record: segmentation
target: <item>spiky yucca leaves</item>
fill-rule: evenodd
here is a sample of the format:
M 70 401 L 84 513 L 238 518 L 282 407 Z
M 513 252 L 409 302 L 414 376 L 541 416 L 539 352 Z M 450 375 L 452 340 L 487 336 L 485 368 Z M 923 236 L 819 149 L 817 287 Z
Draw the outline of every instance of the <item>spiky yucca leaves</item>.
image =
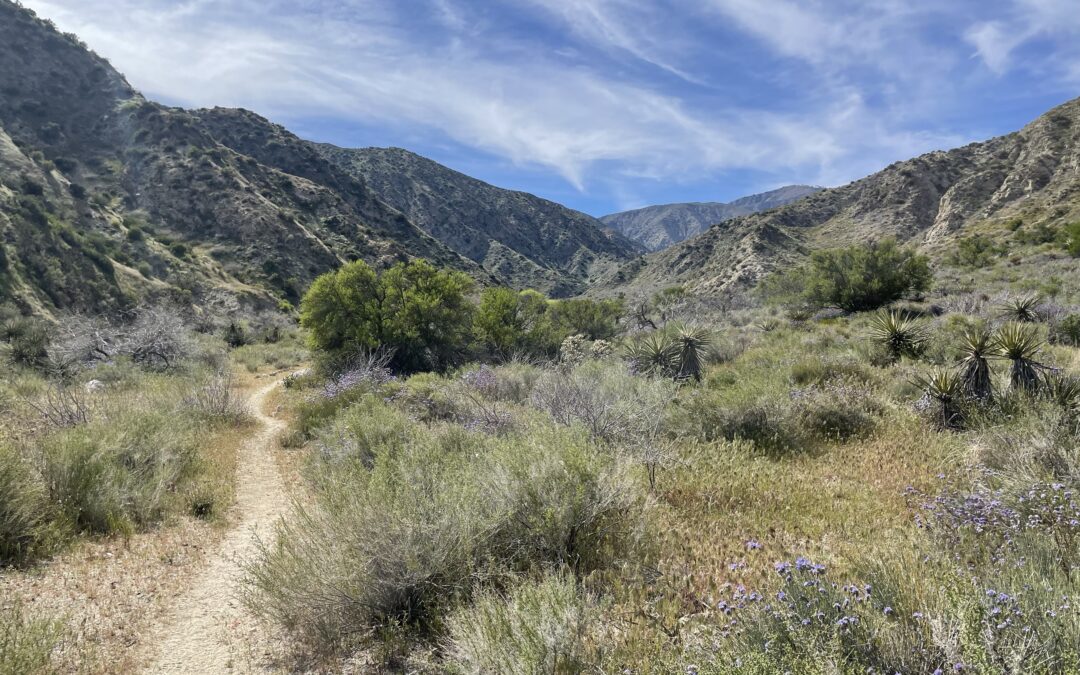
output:
M 934 420 L 938 427 L 942 429 L 958 429 L 962 427 L 962 413 L 959 407 L 959 403 L 964 391 L 964 381 L 961 375 L 954 371 L 939 369 L 933 371 L 929 374 L 916 376 L 912 381 L 935 403 Z
M 692 378 L 696 381 L 700 381 L 706 350 L 712 342 L 712 338 L 708 330 L 702 327 L 680 325 L 673 328 L 673 340 L 677 348 L 677 369 L 675 375 L 676 379 L 687 379 Z
M 680 347 L 666 331 L 653 331 L 638 338 L 629 345 L 626 351 L 627 358 L 633 362 L 635 370 L 640 373 L 649 375 L 670 376 L 676 371 L 679 355 Z
M 994 344 L 999 356 L 1011 362 L 1010 375 L 1010 387 L 1034 393 L 1040 386 L 1039 371 L 1045 367 L 1034 360 L 1043 344 L 1034 326 L 1017 323 L 1009 323 L 1000 328 L 995 336 Z
M 1058 372 L 1051 374 L 1046 377 L 1044 393 L 1046 398 L 1065 409 L 1065 411 L 1072 413 L 1080 413 L 1080 376 Z
M 996 354 L 993 334 L 987 330 L 967 331 L 963 336 L 961 348 L 964 356 L 960 364 L 960 376 L 964 395 L 968 397 L 983 401 L 990 401 L 993 396 L 991 372 L 988 360 Z
M 1038 295 L 1029 295 L 1020 297 L 1012 297 L 1005 301 L 1000 307 L 1001 314 L 1013 321 L 1031 323 L 1039 321 L 1041 317 L 1039 313 L 1038 308 L 1042 301 Z
M 928 339 L 925 327 L 916 319 L 896 310 L 879 310 L 871 320 L 871 336 L 874 341 L 884 346 L 893 361 L 899 360 L 903 356 L 916 356 L 921 353 Z

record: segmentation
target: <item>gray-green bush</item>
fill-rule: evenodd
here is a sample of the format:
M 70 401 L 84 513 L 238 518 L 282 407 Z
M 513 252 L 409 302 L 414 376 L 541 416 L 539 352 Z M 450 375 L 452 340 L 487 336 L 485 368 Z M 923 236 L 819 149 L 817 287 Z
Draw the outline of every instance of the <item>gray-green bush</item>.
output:
M 287 629 L 312 648 L 326 650 L 363 637 L 390 623 L 430 628 L 444 612 L 485 583 L 502 583 L 512 574 L 559 564 L 583 573 L 617 557 L 633 531 L 633 503 L 624 468 L 608 453 L 599 451 L 583 433 L 544 425 L 501 437 L 469 432 L 456 425 L 410 431 L 406 422 L 373 401 L 352 408 L 338 431 L 395 418 L 396 431 L 358 439 L 360 462 L 321 461 L 314 472 L 316 504 L 300 508 L 296 517 L 280 526 L 276 543 L 264 545 L 255 561 L 248 566 L 245 601 L 258 614 Z
M 30 617 L 22 604 L 17 602 L 11 603 L 6 598 L 4 603 L 0 605 L 0 675 L 44 675 L 60 671 L 52 662 L 52 653 L 63 637 L 62 625 L 58 622 L 48 619 Z
M 590 635 L 598 618 L 596 603 L 580 590 L 571 576 L 548 575 L 537 581 L 526 581 L 505 594 L 491 591 L 480 594 L 472 605 L 458 610 L 448 620 L 448 660 L 453 671 L 465 674 L 504 673 L 508 675 L 531 675 L 537 673 L 581 673 L 599 668 L 599 655 Z

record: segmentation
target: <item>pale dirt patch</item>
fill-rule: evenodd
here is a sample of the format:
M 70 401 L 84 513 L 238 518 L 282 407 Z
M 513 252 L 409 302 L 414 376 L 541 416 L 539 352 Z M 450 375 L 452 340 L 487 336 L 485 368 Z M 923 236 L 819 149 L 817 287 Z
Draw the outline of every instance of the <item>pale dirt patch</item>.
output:
M 63 619 L 66 627 L 65 638 L 56 655 L 56 664 L 63 673 L 110 673 L 133 672 L 138 654 L 144 647 L 145 630 L 152 618 L 164 612 L 194 571 L 199 568 L 221 534 L 214 526 L 193 518 L 183 518 L 172 526 L 126 539 L 111 538 L 80 543 L 55 558 L 28 571 L 11 571 L 0 573 L 0 604 L 16 599 L 22 602 L 31 616 Z

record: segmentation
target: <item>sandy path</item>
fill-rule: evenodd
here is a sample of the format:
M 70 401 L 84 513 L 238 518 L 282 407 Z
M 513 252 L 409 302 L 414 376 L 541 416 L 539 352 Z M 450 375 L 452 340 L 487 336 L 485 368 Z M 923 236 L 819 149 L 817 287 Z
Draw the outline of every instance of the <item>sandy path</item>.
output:
M 245 649 L 257 629 L 253 621 L 244 611 L 236 594 L 242 559 L 250 558 L 255 549 L 255 534 L 265 538 L 272 533 L 274 522 L 287 511 L 289 502 L 274 460 L 273 443 L 286 424 L 265 414 L 262 409 L 267 395 L 280 383 L 276 380 L 256 391 L 249 399 L 249 407 L 261 428 L 241 447 L 238 463 L 236 491 L 236 505 L 239 521 L 225 536 L 218 551 L 211 556 L 206 569 L 195 577 L 188 591 L 178 597 L 161 633 L 154 641 L 157 647 L 153 662 L 146 672 L 195 674 L 234 673 L 240 671 Z

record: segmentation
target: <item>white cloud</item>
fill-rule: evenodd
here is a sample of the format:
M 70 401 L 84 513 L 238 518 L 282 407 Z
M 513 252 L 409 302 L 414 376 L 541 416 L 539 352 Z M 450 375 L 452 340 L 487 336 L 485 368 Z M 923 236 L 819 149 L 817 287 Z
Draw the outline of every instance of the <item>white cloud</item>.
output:
M 833 74 L 808 86 L 820 86 L 825 93 L 790 113 L 753 106 L 702 104 L 678 90 L 585 63 L 569 67 L 573 60 L 495 35 L 476 35 L 485 28 L 463 0 L 428 0 L 426 13 L 412 15 L 396 0 L 340 0 L 334 3 L 242 0 L 193 0 L 177 5 L 167 0 L 29 0 L 29 5 L 85 39 L 149 95 L 195 107 L 219 105 L 247 107 L 271 116 L 336 118 L 379 127 L 401 136 L 447 139 L 525 165 L 547 166 L 584 191 L 602 167 L 608 174 L 668 181 L 688 180 L 709 172 L 747 169 L 791 175 L 804 181 L 831 184 L 855 178 L 893 160 L 963 140 L 946 135 L 910 133 L 878 103 L 871 105 L 862 89 Z M 687 44 L 673 39 L 671 26 L 660 28 L 662 7 L 644 0 L 523 0 L 547 20 L 556 17 L 582 42 L 592 42 L 692 80 L 675 57 Z M 835 67 L 834 53 L 853 59 L 883 45 L 879 19 L 832 24 L 830 15 L 813 13 L 786 0 L 710 0 L 780 52 L 826 68 Z
M 976 48 L 976 52 L 988 69 L 1000 76 L 1020 64 L 1015 63 L 1014 52 L 1023 45 L 1043 40 L 1062 43 L 1059 48 L 1052 50 L 1051 66 L 1058 68 L 1065 79 L 1069 79 L 1069 74 L 1080 56 L 1075 47 L 1076 38 L 1080 35 L 1080 8 L 1074 0 L 1013 0 L 1001 17 L 994 20 L 977 22 L 966 31 L 964 38 Z
M 569 29 L 588 44 L 614 50 L 620 50 L 691 83 L 701 84 L 702 80 L 677 65 L 680 48 L 685 46 L 685 37 L 664 30 L 664 8 L 646 0 L 527 0 L 527 2 L 543 9 L 560 20 Z
M 1025 40 L 1026 36 L 1012 31 L 1004 24 L 998 21 L 989 21 L 976 24 L 965 33 L 965 39 L 976 48 L 976 53 L 991 71 L 1000 75 L 1008 69 L 1010 56 L 1014 49 Z

